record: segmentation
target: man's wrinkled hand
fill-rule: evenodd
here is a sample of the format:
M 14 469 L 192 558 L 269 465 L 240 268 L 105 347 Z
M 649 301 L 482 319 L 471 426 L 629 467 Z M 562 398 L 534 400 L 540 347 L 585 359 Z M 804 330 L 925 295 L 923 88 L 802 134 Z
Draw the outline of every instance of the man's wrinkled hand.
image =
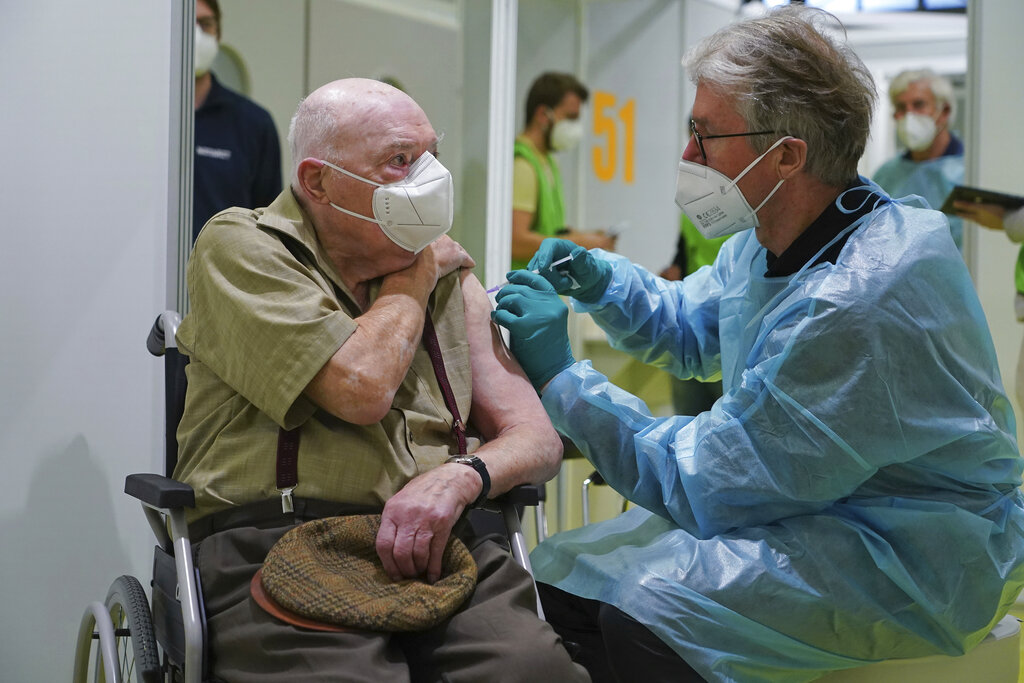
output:
M 424 577 L 428 583 L 435 583 L 441 576 L 443 554 L 453 528 L 468 502 L 472 502 L 479 493 L 480 482 L 474 492 L 474 477 L 479 478 L 474 470 L 463 465 L 448 465 L 433 469 L 413 479 L 385 504 L 376 543 L 376 550 L 389 577 L 394 581 Z
M 435 266 L 438 279 L 460 268 L 472 268 L 476 265 L 474 260 L 459 243 L 444 234 L 425 248 L 420 254 L 420 258 L 424 258 L 425 255 L 432 260 Z
M 414 260 L 405 268 L 390 274 L 386 278 L 393 278 L 398 281 L 408 281 L 414 283 L 414 288 L 425 293 L 432 291 L 440 279 L 452 272 L 462 268 L 474 268 L 475 262 L 462 246 L 447 236 L 441 236 L 417 254 Z

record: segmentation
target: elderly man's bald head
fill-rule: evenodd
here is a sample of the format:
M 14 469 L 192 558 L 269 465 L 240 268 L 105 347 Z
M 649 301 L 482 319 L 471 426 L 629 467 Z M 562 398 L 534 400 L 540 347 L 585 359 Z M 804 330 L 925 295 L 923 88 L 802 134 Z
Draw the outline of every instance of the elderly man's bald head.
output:
M 423 126 L 430 126 L 426 115 L 413 99 L 400 90 L 380 81 L 361 78 L 352 78 L 334 81 L 318 88 L 302 101 L 292 119 L 288 136 L 293 162 L 293 181 L 299 164 L 306 158 L 327 159 L 337 163 L 343 163 L 376 145 L 397 144 L 394 138 L 396 129 L 411 122 Z

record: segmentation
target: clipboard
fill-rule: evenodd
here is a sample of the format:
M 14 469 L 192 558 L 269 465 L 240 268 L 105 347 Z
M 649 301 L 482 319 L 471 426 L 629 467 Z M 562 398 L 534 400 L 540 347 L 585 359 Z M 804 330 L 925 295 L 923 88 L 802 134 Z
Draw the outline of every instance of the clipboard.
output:
M 1004 207 L 1009 211 L 1015 210 L 1024 207 L 1024 196 L 1015 195 L 977 188 L 958 185 L 950 192 L 939 211 L 949 214 L 954 215 L 953 201 L 967 201 L 979 203 L 995 204 Z

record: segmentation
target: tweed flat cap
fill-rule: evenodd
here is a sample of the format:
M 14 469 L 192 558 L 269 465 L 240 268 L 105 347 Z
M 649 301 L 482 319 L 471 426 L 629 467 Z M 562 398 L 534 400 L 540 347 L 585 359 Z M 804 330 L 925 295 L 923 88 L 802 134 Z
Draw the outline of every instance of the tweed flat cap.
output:
M 381 516 L 377 514 L 325 518 L 304 523 L 289 531 L 271 548 L 253 585 L 253 597 L 270 613 L 289 622 L 308 627 L 317 623 L 344 628 L 390 632 L 420 631 L 435 626 L 453 614 L 471 594 L 476 584 L 476 565 L 466 546 L 457 537 L 451 536 L 443 556 L 441 579 L 432 585 L 418 579 L 392 581 L 385 572 L 374 546 Z

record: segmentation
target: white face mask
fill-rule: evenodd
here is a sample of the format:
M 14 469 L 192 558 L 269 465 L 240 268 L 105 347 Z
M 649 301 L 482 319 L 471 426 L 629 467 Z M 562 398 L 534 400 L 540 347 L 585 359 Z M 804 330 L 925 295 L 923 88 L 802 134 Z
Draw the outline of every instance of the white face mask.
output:
M 710 239 L 727 235 L 758 226 L 757 212 L 763 207 L 781 186 L 785 179 L 781 179 L 756 209 L 752 209 L 738 187 L 739 180 L 771 151 L 789 137 L 784 137 L 775 142 L 768 150 L 753 161 L 733 180 L 708 166 L 683 160 L 678 165 L 676 203 L 694 224 L 704 237 Z
M 332 207 L 346 214 L 378 224 L 386 236 L 402 248 L 417 254 L 435 240 L 449 231 L 452 225 L 454 211 L 453 184 L 450 172 L 429 152 L 424 152 L 411 166 L 405 178 L 391 184 L 381 184 L 354 174 L 329 162 L 320 160 L 324 164 L 346 175 L 366 183 L 376 186 L 372 199 L 374 218 L 367 217 L 331 203 Z
M 937 128 L 935 120 L 925 114 L 908 113 L 897 122 L 897 135 L 902 144 L 912 151 L 920 151 L 928 148 L 934 140 L 937 133 Z
M 197 78 L 206 74 L 211 68 L 219 50 L 219 44 L 216 37 L 204 31 L 196 24 L 195 30 L 194 51 L 194 71 Z
M 552 129 L 550 139 L 550 145 L 553 150 L 558 151 L 569 151 L 576 147 L 582 139 L 584 134 L 583 125 L 582 121 L 578 119 L 562 119 L 555 122 Z

